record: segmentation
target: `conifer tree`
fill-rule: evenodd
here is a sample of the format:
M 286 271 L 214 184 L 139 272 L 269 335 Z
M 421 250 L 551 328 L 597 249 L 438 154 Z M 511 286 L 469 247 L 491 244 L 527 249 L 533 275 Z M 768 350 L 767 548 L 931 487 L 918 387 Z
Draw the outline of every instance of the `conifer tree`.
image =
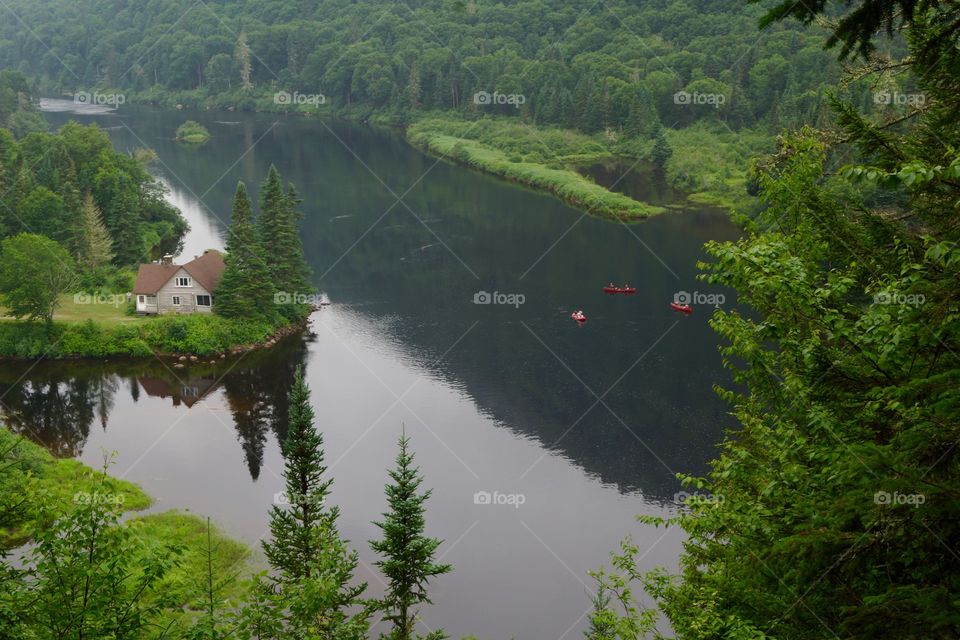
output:
M 327 524 L 334 525 L 339 510 L 334 506 L 328 512 L 325 505 L 332 480 L 322 478 L 327 468 L 324 464 L 323 438 L 314 425 L 314 413 L 309 401 L 309 390 L 303 378 L 302 370 L 298 367 L 289 396 L 288 427 L 286 440 L 283 444 L 285 489 L 283 504 L 274 504 L 270 511 L 272 540 L 263 544 L 267 559 L 284 581 L 311 576 L 313 561 L 320 552 L 323 530 Z
M 138 263 L 144 258 L 147 251 L 143 244 L 142 225 L 137 209 L 137 202 L 130 194 L 125 193 L 116 197 L 116 220 L 111 234 L 113 239 L 113 252 L 115 256 L 115 262 L 119 265 L 133 265 Z
M 309 284 L 309 270 L 303 258 L 303 249 L 298 227 L 299 214 L 297 210 L 300 200 L 292 184 L 284 193 L 279 174 L 275 167 L 271 166 L 267 177 L 261 187 L 261 215 L 259 223 L 260 234 L 266 254 L 270 256 L 270 270 L 272 281 L 279 292 L 284 292 L 287 303 L 278 309 L 281 314 L 290 319 L 301 318 L 306 310 L 306 305 L 297 302 L 296 296 L 308 294 L 312 290 Z
M 418 611 L 417 606 L 423 603 L 431 604 L 426 590 L 429 579 L 450 572 L 452 567 L 446 564 L 437 564 L 434 560 L 435 551 L 443 541 L 425 536 L 424 502 L 430 497 L 432 490 L 418 491 L 423 480 L 418 468 L 413 465 L 413 453 L 408 452 L 409 441 L 404 432 L 399 441 L 400 450 L 396 460 L 396 468 L 388 473 L 394 483 L 385 487 L 390 511 L 383 514 L 384 521 L 375 523 L 383 532 L 383 540 L 370 542 L 371 548 L 384 558 L 376 563 L 390 583 L 381 604 L 386 619 L 393 623 L 392 640 L 409 640 L 414 637 L 414 627 Z
M 314 427 L 314 414 L 302 371 L 298 366 L 290 393 L 288 434 L 283 446 L 285 461 L 285 499 L 271 508 L 270 519 L 271 540 L 263 542 L 264 552 L 275 574 L 273 580 L 281 596 L 270 605 L 283 619 L 287 637 L 341 639 L 364 638 L 369 627 L 369 608 L 362 606 L 361 598 L 367 584 L 353 585 L 353 574 L 359 561 L 356 551 L 350 551 L 337 530 L 338 508 L 326 506 L 331 480 L 324 480 L 325 467 L 322 436 Z
M 231 224 L 226 243 L 225 270 L 215 293 L 215 308 L 222 316 L 272 321 L 276 318 L 275 291 L 262 247 L 254 224 L 251 204 L 244 183 L 239 182 L 233 203 Z
M 75 240 L 76 253 L 78 264 L 85 269 L 92 270 L 109 263 L 113 259 L 112 240 L 103 220 L 102 215 L 91 194 L 87 193 L 84 198 L 80 212 L 80 218 Z
M 284 193 L 279 173 L 272 165 L 261 188 L 259 231 L 266 255 L 270 256 L 269 266 L 272 280 L 277 290 L 291 295 L 308 293 L 310 289 L 308 278 L 309 272 L 304 260 L 302 243 L 299 235 L 297 206 L 301 201 L 291 184 Z M 281 311 L 290 318 L 297 315 L 303 310 L 295 305 L 286 305 Z

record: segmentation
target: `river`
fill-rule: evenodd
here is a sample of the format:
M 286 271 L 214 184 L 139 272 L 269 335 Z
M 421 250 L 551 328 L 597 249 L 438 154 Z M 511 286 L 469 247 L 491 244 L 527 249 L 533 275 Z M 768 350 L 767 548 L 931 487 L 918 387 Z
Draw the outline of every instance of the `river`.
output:
M 105 449 L 118 453 L 112 473 L 138 483 L 158 499 L 154 510 L 179 508 L 210 516 L 230 534 L 254 546 L 267 532 L 267 510 L 282 485 L 278 437 L 284 436 L 285 392 L 297 364 L 304 364 L 333 482 L 333 500 L 342 508 L 341 531 L 360 552 L 361 572 L 374 596 L 383 590 L 367 542 L 379 534 L 373 522 L 385 508 L 383 489 L 403 424 L 433 495 L 428 502 L 428 533 L 445 541 L 439 552 L 455 571 L 436 580 L 430 591 L 435 604 L 422 609 L 423 631 L 441 627 L 454 637 L 553 639 L 580 637 L 590 605 L 588 570 L 598 568 L 627 533 L 643 548 L 641 567 L 674 566 L 683 541 L 679 532 L 638 525 L 636 514 L 668 515 L 677 509 L 678 473 L 703 473 L 731 419 L 710 385 L 727 380 L 708 321 L 711 306 L 699 306 L 686 318 L 667 307 L 676 291 L 718 293 L 694 278 L 705 240 L 737 237 L 724 213 L 693 208 L 631 225 L 593 219 L 553 198 L 424 156 L 395 133 L 340 121 L 219 112 L 182 112 L 127 106 L 118 111 L 75 112 L 70 105 L 46 101 L 47 119 L 57 126 L 71 118 L 105 127 L 121 152 L 150 146 L 159 156 L 153 168 L 191 224 L 182 258 L 220 246 L 236 181 L 245 180 L 253 195 L 272 163 L 303 197 L 302 236 L 315 283 L 334 303 L 313 316 L 312 335 L 284 341 L 275 350 L 175 371 L 160 362 L 66 362 L 0 365 L 3 418 L 15 429 L 55 451 L 99 466 Z M 206 145 L 194 148 L 173 141 L 175 128 L 188 118 L 202 122 L 213 135 Z M 635 296 L 605 296 L 600 287 L 610 281 L 637 286 Z M 581 307 L 590 319 L 580 327 L 568 316 Z

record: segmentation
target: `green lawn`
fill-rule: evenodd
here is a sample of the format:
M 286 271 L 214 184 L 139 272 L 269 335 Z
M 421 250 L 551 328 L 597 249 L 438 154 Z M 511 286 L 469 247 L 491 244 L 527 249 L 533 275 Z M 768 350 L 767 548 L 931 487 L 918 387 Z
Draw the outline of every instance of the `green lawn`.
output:
M 61 303 L 54 316 L 54 320 L 58 322 L 75 324 L 84 322 L 89 319 L 100 325 L 107 326 L 141 323 L 149 319 L 145 316 L 127 315 L 126 310 L 127 302 L 120 296 L 102 296 L 95 298 L 88 294 L 70 294 L 61 295 Z M 0 306 L 0 320 L 13 320 L 6 313 L 6 309 Z

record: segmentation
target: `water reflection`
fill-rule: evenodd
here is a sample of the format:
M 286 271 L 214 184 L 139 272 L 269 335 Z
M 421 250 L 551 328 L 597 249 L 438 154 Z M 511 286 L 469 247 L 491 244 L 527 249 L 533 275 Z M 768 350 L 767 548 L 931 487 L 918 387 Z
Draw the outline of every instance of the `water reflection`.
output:
M 180 370 L 158 360 L 108 362 L 72 361 L 69 374 L 65 374 L 63 364 L 46 362 L 35 365 L 7 365 L 0 369 L 0 417 L 12 431 L 44 446 L 56 456 L 65 458 L 80 457 L 95 424 L 106 432 L 117 395 L 125 391 L 133 404 L 143 396 L 169 401 L 169 406 L 186 410 L 221 390 L 225 395 L 245 464 L 253 481 L 259 477 L 263 460 L 264 445 L 271 431 L 279 442 L 286 437 L 287 395 L 296 367 L 305 364 L 309 336 L 286 339 L 269 352 L 257 352 L 211 364 L 192 364 Z

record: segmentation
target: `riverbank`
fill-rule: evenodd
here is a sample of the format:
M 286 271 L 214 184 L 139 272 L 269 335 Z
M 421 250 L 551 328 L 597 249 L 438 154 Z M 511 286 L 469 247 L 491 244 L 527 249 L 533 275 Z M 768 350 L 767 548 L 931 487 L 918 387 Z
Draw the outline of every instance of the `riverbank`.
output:
M 432 117 L 416 121 L 406 128 L 407 140 L 417 147 L 483 171 L 556 194 L 570 204 L 602 217 L 621 219 L 641 219 L 672 209 L 637 200 L 595 183 L 577 170 L 581 167 L 606 160 L 616 160 L 623 168 L 624 175 L 641 163 L 655 161 L 655 141 L 651 139 L 607 140 L 561 129 L 539 127 L 504 118 L 484 118 L 474 121 Z M 757 131 L 734 132 L 721 124 L 699 122 L 682 129 L 662 131 L 668 149 L 660 161 L 669 187 L 684 195 L 687 202 L 745 211 L 756 205 L 756 199 L 748 193 L 749 166 L 752 158 L 772 151 L 772 139 Z
M 590 138 L 579 133 L 555 129 L 538 129 L 530 125 L 503 119 L 484 119 L 474 122 L 441 118 L 424 118 L 406 128 L 407 140 L 418 148 L 490 174 L 554 194 L 566 202 L 596 216 L 626 221 L 643 219 L 664 212 L 666 208 L 638 201 L 597 184 L 573 169 L 574 164 L 595 161 L 611 157 L 610 153 Z
M 153 317 L 122 316 L 125 320 L 81 318 L 69 321 L 55 321 L 51 324 L 5 321 L 0 322 L 0 359 L 55 359 L 127 357 L 166 357 L 188 359 L 223 357 L 273 346 L 281 339 L 307 330 L 310 315 L 290 322 L 284 321 L 274 324 L 229 319 L 211 314 L 194 314 Z
M 202 594 L 202 576 L 206 576 L 209 567 L 216 576 L 236 576 L 253 571 L 250 561 L 252 554 L 247 546 L 230 538 L 212 524 L 208 530 L 207 520 L 189 513 L 173 510 L 155 514 L 135 515 L 151 505 L 153 500 L 136 484 L 110 476 L 73 459 L 56 459 L 44 448 L 10 432 L 6 427 L 0 426 L 0 487 L 6 496 L 21 496 L 18 508 L 4 512 L 4 526 L 0 530 L 0 549 L 11 550 L 28 542 L 40 531 L 51 526 L 55 520 L 68 514 L 74 506 L 91 500 L 108 501 L 129 516 L 119 526 L 134 529 L 139 543 L 138 552 L 146 554 L 152 549 L 171 547 L 180 549 L 179 562 L 164 576 L 161 585 L 151 597 L 162 597 L 165 622 L 173 624 L 199 615 L 198 599 Z M 222 585 L 219 595 L 224 601 L 241 593 L 240 583 L 234 579 Z

